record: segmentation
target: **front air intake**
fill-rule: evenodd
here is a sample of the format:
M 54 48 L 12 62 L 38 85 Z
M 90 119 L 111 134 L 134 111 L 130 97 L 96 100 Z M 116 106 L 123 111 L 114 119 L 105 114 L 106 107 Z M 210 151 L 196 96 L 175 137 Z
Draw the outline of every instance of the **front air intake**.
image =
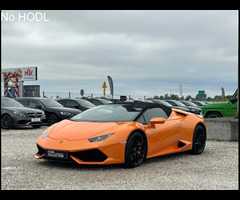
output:
M 98 149 L 94 149 L 94 150 L 81 151 L 77 152 L 72 152 L 69 154 L 83 161 L 88 162 L 86 161 L 93 162 L 101 162 L 105 161 L 108 157 L 103 153 L 99 150 Z

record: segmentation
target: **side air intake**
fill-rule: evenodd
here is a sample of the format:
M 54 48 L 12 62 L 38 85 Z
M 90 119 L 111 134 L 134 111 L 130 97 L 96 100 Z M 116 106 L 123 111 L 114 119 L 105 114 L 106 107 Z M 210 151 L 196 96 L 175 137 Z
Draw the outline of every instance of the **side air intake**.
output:
M 180 141 L 179 140 L 178 147 L 180 148 L 185 146 L 186 144 Z
M 183 116 L 187 116 L 187 114 L 177 111 L 176 112 L 176 113 Z

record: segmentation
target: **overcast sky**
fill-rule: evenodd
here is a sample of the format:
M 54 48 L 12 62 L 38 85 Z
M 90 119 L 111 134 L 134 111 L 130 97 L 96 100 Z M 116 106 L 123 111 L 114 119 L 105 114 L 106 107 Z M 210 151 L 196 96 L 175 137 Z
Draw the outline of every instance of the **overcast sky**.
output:
M 199 90 L 205 90 L 207 96 L 213 97 L 221 94 L 221 86 L 225 89 L 226 95 L 232 95 L 238 86 L 238 11 L 216 10 L 169 10 L 138 10 L 113 10 L 87 10 L 53 11 L 49 10 L 31 11 L 4 11 L 0 14 L 11 16 L 11 21 L 1 17 L 1 68 L 10 68 L 38 66 L 38 81 L 32 81 L 24 82 L 25 85 L 40 84 L 41 90 L 52 96 L 67 94 L 69 92 L 79 94 L 80 90 L 84 89 L 86 97 L 91 94 L 98 95 L 103 95 L 102 83 L 106 80 L 107 86 L 106 94 L 110 95 L 109 87 L 107 79 L 108 75 L 112 77 L 114 85 L 114 97 L 118 98 L 121 95 L 130 95 L 134 97 L 150 97 L 173 93 L 179 95 L 179 86 L 181 82 L 184 98 L 188 95 L 195 96 Z M 24 21 L 18 17 L 31 12 L 45 14 L 45 20 Z

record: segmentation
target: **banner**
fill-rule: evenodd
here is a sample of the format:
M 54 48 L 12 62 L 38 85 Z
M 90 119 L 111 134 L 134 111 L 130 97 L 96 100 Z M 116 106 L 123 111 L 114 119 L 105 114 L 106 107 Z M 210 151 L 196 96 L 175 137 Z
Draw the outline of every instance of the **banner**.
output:
M 1 69 L 1 80 L 3 83 L 4 79 L 4 75 L 11 73 L 13 74 L 17 74 L 18 78 L 18 81 L 36 81 L 37 79 L 37 67 L 25 67 L 23 68 L 15 68 Z
M 109 76 L 107 76 L 110 88 L 110 92 L 112 96 L 113 99 L 113 81 L 111 77 Z

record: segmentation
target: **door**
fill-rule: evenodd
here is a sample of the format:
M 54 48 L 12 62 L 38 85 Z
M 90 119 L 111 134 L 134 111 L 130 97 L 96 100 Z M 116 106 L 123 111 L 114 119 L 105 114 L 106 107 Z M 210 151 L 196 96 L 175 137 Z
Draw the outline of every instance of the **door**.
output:
M 149 109 L 143 113 L 143 117 L 144 117 L 148 128 L 147 129 L 146 133 L 148 136 L 148 156 L 154 155 L 159 153 L 160 152 L 173 147 L 177 147 L 179 138 L 179 123 L 181 119 L 180 117 L 177 117 L 173 119 L 168 119 L 168 117 L 164 110 L 160 108 L 151 108 L 153 109 Z M 160 124 L 155 124 L 155 126 L 151 128 L 150 120 L 156 117 L 162 117 L 166 119 L 164 123 Z
M 229 101 L 227 107 L 227 117 L 232 117 L 236 114 L 237 110 L 237 102 L 238 104 L 237 99 L 237 95 L 236 97 Z

